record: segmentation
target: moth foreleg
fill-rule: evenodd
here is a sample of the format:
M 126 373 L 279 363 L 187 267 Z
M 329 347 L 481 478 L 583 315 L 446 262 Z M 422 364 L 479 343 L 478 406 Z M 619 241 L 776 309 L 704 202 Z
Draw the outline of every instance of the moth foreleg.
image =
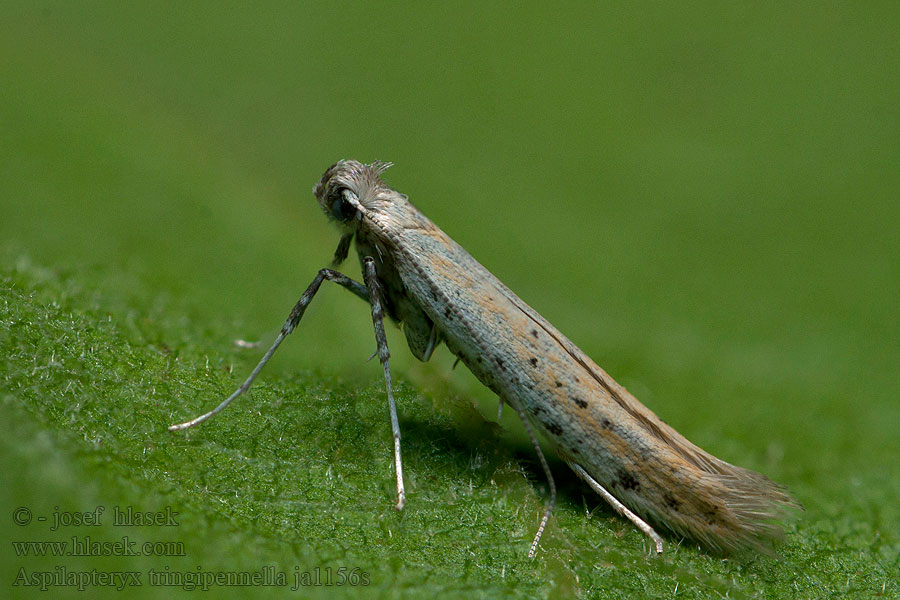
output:
M 235 399 L 247 391 L 256 377 L 275 352 L 285 337 L 291 333 L 297 325 L 324 280 L 335 282 L 368 302 L 369 294 L 365 286 L 354 280 L 336 271 L 327 269 L 321 269 L 292 309 L 279 334 L 272 345 L 246 380 L 242 383 L 238 389 L 211 411 L 183 423 L 172 425 L 168 428 L 170 431 L 183 430 L 194 426 L 214 416 L 223 410 Z
M 337 268 L 347 258 L 354 233 L 346 233 L 341 238 L 335 252 L 331 265 L 332 268 Z

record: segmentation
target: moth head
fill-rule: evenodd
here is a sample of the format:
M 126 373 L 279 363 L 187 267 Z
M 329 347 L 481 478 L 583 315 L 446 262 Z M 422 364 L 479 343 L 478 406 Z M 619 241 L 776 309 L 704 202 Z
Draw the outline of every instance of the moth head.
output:
M 348 229 L 352 229 L 365 213 L 368 202 L 376 197 L 379 192 L 386 187 L 378 177 L 392 164 L 378 161 L 371 164 L 364 164 L 354 160 L 341 160 L 327 169 L 320 181 L 313 187 L 313 192 L 326 215 Z

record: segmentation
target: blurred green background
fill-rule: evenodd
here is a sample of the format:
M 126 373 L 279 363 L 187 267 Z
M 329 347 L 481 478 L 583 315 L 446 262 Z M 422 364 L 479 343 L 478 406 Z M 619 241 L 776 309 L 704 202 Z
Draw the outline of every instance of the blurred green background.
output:
M 242 6 L 229 3 L 4 3 L 0 9 L 0 204 L 2 452 L 2 596 L 36 597 L 21 573 L 138 570 L 145 575 L 136 597 L 159 597 L 183 588 L 149 586 L 148 569 L 184 572 L 277 569 L 288 574 L 359 567 L 371 585 L 301 588 L 296 594 L 493 597 L 897 597 L 900 593 L 900 404 L 900 204 L 900 9 L 896 3 L 684 4 L 283 3 Z M 237 349 L 234 338 L 270 341 L 296 299 L 339 240 L 309 192 L 326 167 L 341 157 L 395 162 L 384 178 L 670 424 L 708 451 L 785 483 L 806 507 L 774 560 L 723 560 L 671 539 L 664 559 L 648 558 L 649 544 L 555 461 L 561 499 L 536 561 L 526 559 L 547 487 L 513 414 L 494 425 L 495 400 L 443 350 L 424 366 L 411 359 L 399 330 L 390 332 L 410 498 L 403 515 L 392 510 L 390 429 L 374 347 L 368 309 L 342 290 L 325 287 L 250 395 L 198 430 L 170 435 L 165 426 L 209 409 L 251 370 L 261 351 Z M 14 524 L 16 506 L 40 515 L 117 506 L 180 512 L 178 528 L 69 527 L 51 533 L 46 523 Z M 184 557 L 33 557 L 11 542 L 69 539 L 183 541 Z M 216 587 L 235 596 L 280 595 L 283 587 Z M 73 587 L 53 587 L 53 596 L 80 595 Z

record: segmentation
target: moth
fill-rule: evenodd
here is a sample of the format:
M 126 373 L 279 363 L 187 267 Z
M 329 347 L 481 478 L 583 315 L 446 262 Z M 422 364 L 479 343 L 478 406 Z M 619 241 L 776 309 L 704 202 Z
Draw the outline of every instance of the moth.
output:
M 549 485 L 549 499 L 528 555 L 533 558 L 555 503 L 557 487 L 536 435 L 542 435 L 571 469 L 616 510 L 652 539 L 657 553 L 663 552 L 663 540 L 650 523 L 695 541 L 715 552 L 761 551 L 771 553 L 772 543 L 784 534 L 779 523 L 798 503 L 779 485 L 759 473 L 727 463 L 696 446 L 645 407 L 544 318 L 524 302 L 380 177 L 391 163 L 342 160 L 329 167 L 312 191 L 325 213 L 343 231 L 331 267 L 320 270 L 291 311 L 276 340 L 244 383 L 215 409 L 192 420 L 169 427 L 171 431 L 189 428 L 217 414 L 247 389 L 287 335 L 293 331 L 324 280 L 334 282 L 366 301 L 371 307 L 379 358 L 383 367 L 394 442 L 394 462 L 399 510 L 406 502 L 400 444 L 401 436 L 392 389 L 388 347 L 383 324 L 385 313 L 401 327 L 413 356 L 427 362 L 441 342 L 485 385 L 518 414 L 532 442 Z M 333 270 L 346 259 L 354 239 L 365 282 L 361 283 Z

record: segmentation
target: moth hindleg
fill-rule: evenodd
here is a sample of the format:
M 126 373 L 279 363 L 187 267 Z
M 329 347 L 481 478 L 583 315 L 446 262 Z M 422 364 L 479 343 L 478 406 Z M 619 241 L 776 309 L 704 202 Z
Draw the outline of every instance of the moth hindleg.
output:
M 646 535 L 652 539 L 655 543 L 657 555 L 663 553 L 663 540 L 652 527 L 626 507 L 617 499 L 597 482 L 594 478 L 589 475 L 585 469 L 576 463 L 570 461 L 568 464 L 589 486 L 609 503 L 619 514 L 628 519 Z
M 517 403 L 511 402 L 507 398 L 505 403 L 511 405 L 516 410 L 531 441 L 538 456 L 539 460 L 548 482 L 550 493 L 550 497 L 545 509 L 541 522 L 532 543 L 528 556 L 529 558 L 533 558 L 536 554 L 538 545 L 555 505 L 556 497 L 556 488 L 554 479 L 548 463 L 541 449 L 540 445 L 533 428 L 526 415 Z M 500 405 L 501 411 L 505 399 L 501 396 Z

